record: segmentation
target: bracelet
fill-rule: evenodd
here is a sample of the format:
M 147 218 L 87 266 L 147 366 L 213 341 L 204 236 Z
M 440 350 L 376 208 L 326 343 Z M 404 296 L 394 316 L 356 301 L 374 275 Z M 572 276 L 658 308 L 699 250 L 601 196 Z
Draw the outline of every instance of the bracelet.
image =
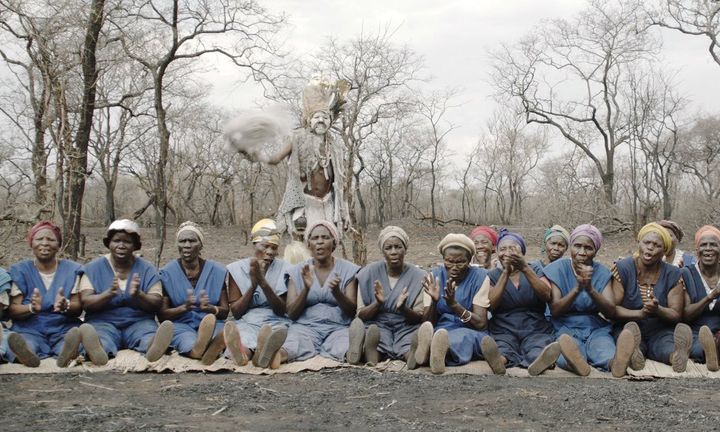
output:
M 471 320 L 472 316 L 471 312 L 469 310 L 465 309 L 463 313 L 461 314 L 460 319 L 462 323 L 467 323 Z M 467 313 L 467 317 L 466 315 Z
M 35 313 L 35 312 L 32 307 L 32 303 L 28 303 L 28 310 L 30 314 L 34 315 Z

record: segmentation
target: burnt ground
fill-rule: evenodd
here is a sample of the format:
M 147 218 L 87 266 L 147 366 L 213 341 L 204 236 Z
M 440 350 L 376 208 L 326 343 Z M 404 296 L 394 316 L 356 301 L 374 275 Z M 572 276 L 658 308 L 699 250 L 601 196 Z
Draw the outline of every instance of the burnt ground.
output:
M 105 431 L 180 431 L 203 430 L 236 431 L 273 431 L 360 430 L 364 431 L 415 430 L 419 431 L 468 430 L 713 430 L 720 428 L 720 417 L 718 413 L 720 381 L 671 379 L 647 381 L 567 378 L 521 378 L 455 375 L 437 376 L 348 368 L 269 376 L 234 374 L 129 374 L 109 373 L 0 376 L 0 415 L 2 430 Z

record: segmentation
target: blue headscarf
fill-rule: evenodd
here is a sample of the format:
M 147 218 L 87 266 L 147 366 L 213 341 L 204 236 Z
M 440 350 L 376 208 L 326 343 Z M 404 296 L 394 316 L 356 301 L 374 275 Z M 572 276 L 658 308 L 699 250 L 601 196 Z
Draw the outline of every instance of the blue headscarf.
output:
M 508 231 L 506 228 L 501 228 L 499 234 L 498 245 L 505 239 L 510 239 L 519 245 L 524 256 L 526 253 L 526 244 L 522 236 L 518 233 Z

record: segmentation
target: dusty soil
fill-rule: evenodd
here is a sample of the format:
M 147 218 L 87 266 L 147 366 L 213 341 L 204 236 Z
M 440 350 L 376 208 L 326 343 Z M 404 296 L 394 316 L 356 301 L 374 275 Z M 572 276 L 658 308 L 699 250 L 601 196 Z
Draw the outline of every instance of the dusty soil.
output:
M 4 430 L 104 431 L 184 431 L 188 430 L 269 431 L 363 430 L 368 431 L 408 430 L 426 431 L 449 430 L 680 430 L 717 430 L 720 419 L 718 412 L 720 381 L 676 380 L 639 381 L 568 378 L 564 379 L 421 375 L 402 373 L 382 373 L 361 369 L 340 369 L 265 377 L 236 374 L 81 374 L 1 376 L 0 416 Z

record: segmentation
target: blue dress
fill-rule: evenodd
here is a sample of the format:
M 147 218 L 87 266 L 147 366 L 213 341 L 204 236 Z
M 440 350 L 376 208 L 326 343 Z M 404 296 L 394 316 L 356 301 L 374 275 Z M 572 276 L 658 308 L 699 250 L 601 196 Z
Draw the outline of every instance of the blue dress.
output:
M 404 359 L 405 354 L 409 351 L 413 334 L 420 325 L 407 323 L 404 315 L 396 307 L 397 299 L 404 288 L 408 287 L 408 297 L 405 302 L 406 307 L 411 309 L 422 291 L 422 286 L 426 273 L 412 264 L 406 264 L 394 287 L 391 289 L 385 261 L 378 261 L 368 265 L 358 272 L 357 276 L 358 284 L 358 289 L 364 304 L 369 305 L 375 301 L 374 282 L 379 281 L 383 288 L 385 296 L 385 301 L 377 315 L 372 319 L 365 322 L 366 326 L 373 324 L 377 325 L 380 335 L 378 350 L 390 359 Z
M 79 319 L 59 313 L 53 312 L 54 301 L 58 293 L 62 293 L 68 300 L 76 283 L 79 270 L 81 266 L 77 263 L 67 260 L 60 260 L 51 284 L 47 290 L 40 274 L 32 261 L 28 259 L 19 262 L 11 266 L 9 270 L 11 278 L 21 292 L 23 297 L 22 304 L 29 305 L 34 288 L 38 288 L 42 297 L 41 311 L 23 320 L 14 320 L 11 331 L 20 334 L 25 340 L 30 348 L 41 359 L 59 355 L 63 346 L 65 334 L 71 329 L 81 324 Z M 9 361 L 14 361 L 14 353 L 8 351 L 6 356 Z
M 10 331 L 0 324 L 0 331 L 2 331 L 2 341 L 0 341 L 0 360 L 8 361 L 7 357 L 9 350 L 7 339 Z M 0 294 L 5 293 L 9 295 L 12 285 L 12 280 L 9 274 L 4 269 L 0 268 Z M 4 316 L 3 320 L 7 318 Z
M 583 357 L 590 365 L 605 371 L 609 370 L 610 362 L 615 354 L 615 343 L 612 333 L 612 324 L 600 316 L 598 307 L 588 293 L 583 289 L 563 316 L 550 318 L 558 336 L 566 334 L 574 338 Z M 545 278 L 557 286 L 563 298 L 576 288 L 578 284 L 570 258 L 562 258 L 546 266 L 544 270 Z M 610 281 L 612 276 L 610 270 L 600 263 L 592 261 L 593 273 L 591 280 L 591 284 L 595 291 L 602 293 Z M 558 366 L 564 369 L 569 369 L 565 358 L 561 356 L 557 362 Z
M 644 355 L 652 360 L 660 361 L 669 364 L 671 355 L 674 349 L 674 332 L 675 324 L 665 322 L 661 318 L 654 316 L 637 322 L 642 334 L 642 340 L 640 348 Z M 624 287 L 624 296 L 620 305 L 631 310 L 640 310 L 643 306 L 642 298 L 637 279 L 637 272 L 634 257 L 627 257 L 615 263 L 613 275 Z M 668 292 L 680 282 L 681 274 L 680 269 L 670 264 L 661 261 L 660 275 L 653 289 L 654 296 L 661 306 L 667 307 Z M 618 336 L 625 323 L 619 322 L 614 324 L 614 337 Z
M 538 297 L 524 274 L 520 273 L 519 285 L 516 287 L 509 277 L 499 305 L 492 312 L 493 316 L 489 323 L 490 334 L 494 338 L 501 353 L 507 360 L 506 367 L 520 366 L 526 368 L 535 360 L 546 346 L 555 341 L 555 334 L 552 324 L 545 318 L 546 303 Z M 497 284 L 503 270 L 498 268 L 489 272 L 488 276 L 493 284 Z
M 160 282 L 159 274 L 153 265 L 140 257 L 136 257 L 128 277 L 125 289 L 120 291 L 113 299 L 106 304 L 103 310 L 95 312 L 87 312 L 85 320 L 93 326 L 97 332 L 104 350 L 111 356 L 115 356 L 120 349 L 131 349 L 142 353 L 146 353 L 158 327 L 154 313 L 149 313 L 133 305 L 132 298 L 128 293 L 133 274 L 140 274 L 140 288 L 145 294 L 154 285 Z M 115 275 L 107 257 L 103 256 L 93 260 L 82 267 L 81 273 L 88 277 L 97 295 L 110 289 Z
M 285 346 L 290 361 L 309 359 L 317 354 L 343 362 L 349 346 L 349 325 L 353 317 L 344 314 L 328 286 L 321 286 L 315 273 L 313 275 L 313 282 L 306 299 L 306 306 L 302 314 L 289 328 Z M 329 273 L 327 283 L 336 273 L 340 278 L 340 290 L 344 293 L 347 287 L 354 279 L 360 267 L 349 261 L 335 257 L 334 269 Z M 305 264 L 312 264 L 313 258 L 289 268 L 286 278 L 292 279 L 298 292 L 304 287 L 301 271 Z
M 252 350 L 257 349 L 257 336 L 260 329 L 263 325 L 268 324 L 275 328 L 290 326 L 291 322 L 286 315 L 280 316 L 275 314 L 262 288 L 258 285 L 253 293 L 251 302 L 246 312 L 240 319 L 236 320 L 236 325 L 239 331 L 243 345 Z M 278 297 L 286 295 L 287 291 L 285 280 L 285 274 L 290 266 L 285 260 L 275 258 L 266 270 L 265 279 Z M 251 258 L 246 258 L 227 265 L 228 270 L 243 296 L 251 290 L 250 266 Z
M 201 290 L 205 291 L 208 296 L 209 304 L 216 306 L 220 304 L 221 295 L 224 288 L 227 271 L 223 265 L 211 260 L 205 260 L 194 288 L 186 275 L 179 260 L 173 260 L 161 269 L 159 274 L 165 294 L 170 299 L 170 307 L 174 308 L 185 304 L 188 290 L 193 291 L 198 305 Z M 197 338 L 197 331 L 202 320 L 207 314 L 197 309 L 186 312 L 173 320 L 174 328 L 174 334 L 170 345 L 181 354 L 189 354 Z M 217 320 L 213 335 L 214 336 L 221 331 L 225 320 Z
M 688 322 L 693 332 L 693 344 L 691 349 L 690 358 L 700 362 L 705 362 L 705 355 L 698 338 L 699 329 L 704 325 L 709 327 L 714 336 L 720 329 L 720 301 L 716 300 L 714 305 L 709 304 L 705 306 L 700 316 L 693 322 Z M 681 271 L 687 293 L 690 298 L 691 303 L 696 303 L 702 300 L 707 294 L 704 281 L 696 265 L 694 264 L 684 267 Z
M 466 364 L 473 360 L 483 359 L 481 348 L 481 342 L 484 336 L 488 335 L 487 331 L 476 330 L 463 323 L 460 319 L 448 306 L 444 297 L 444 292 L 448 277 L 445 266 L 433 268 L 432 275 L 440 281 L 440 298 L 436 306 L 438 317 L 435 328 L 448 330 L 449 347 L 446 361 L 447 365 L 454 366 Z M 470 267 L 465 277 L 457 287 L 455 297 L 457 302 L 467 310 L 472 311 L 473 299 L 480 289 L 488 273 L 485 269 L 478 267 Z

